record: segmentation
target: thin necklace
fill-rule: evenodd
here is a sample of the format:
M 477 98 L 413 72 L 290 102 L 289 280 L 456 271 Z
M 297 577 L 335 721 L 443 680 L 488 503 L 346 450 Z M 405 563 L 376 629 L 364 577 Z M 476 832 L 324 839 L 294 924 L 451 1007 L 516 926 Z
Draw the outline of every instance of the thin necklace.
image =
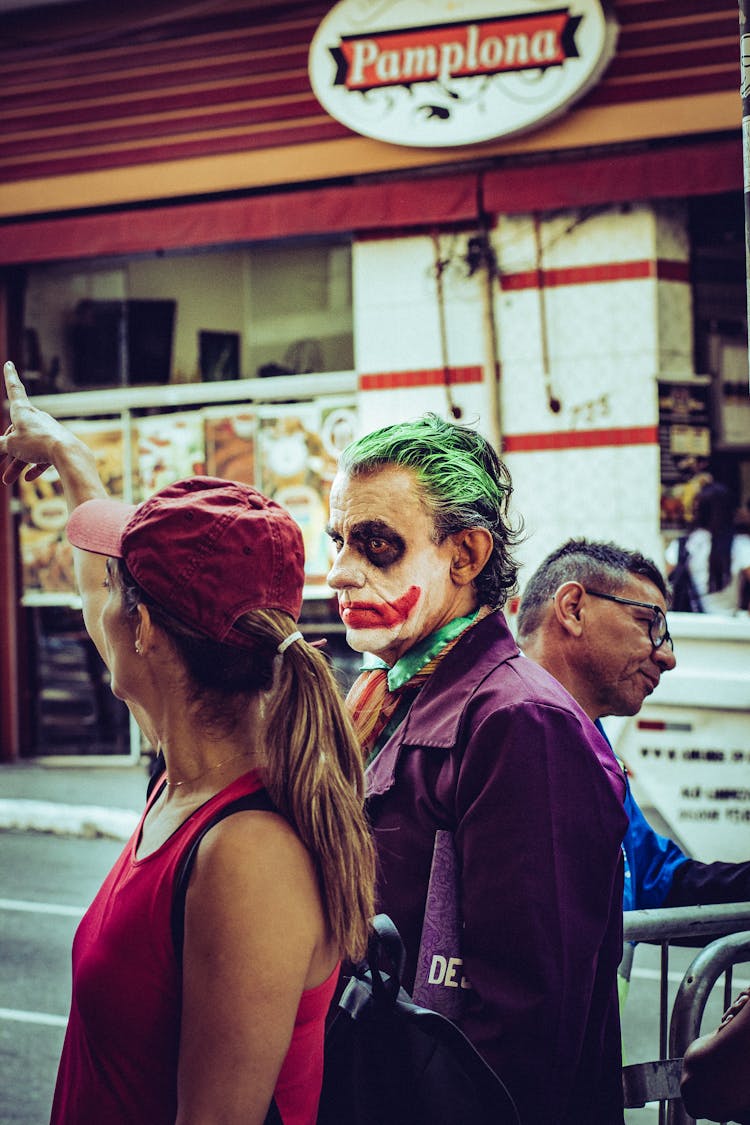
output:
M 202 778 L 209 773 L 220 768 L 225 765 L 242 757 L 249 756 L 249 751 L 245 750 L 237 753 L 223 760 L 208 767 L 203 771 L 193 777 L 174 781 L 170 780 L 168 774 L 166 784 L 173 788 L 193 783 Z

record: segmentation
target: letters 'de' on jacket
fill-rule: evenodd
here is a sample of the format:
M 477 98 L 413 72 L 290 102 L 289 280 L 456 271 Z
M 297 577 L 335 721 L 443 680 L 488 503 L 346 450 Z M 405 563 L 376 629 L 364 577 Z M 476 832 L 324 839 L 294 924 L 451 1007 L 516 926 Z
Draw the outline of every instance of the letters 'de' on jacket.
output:
M 465 982 L 459 1025 L 510 1089 L 525 1125 L 612 1125 L 623 1121 L 620 1038 L 616 969 L 622 953 L 622 840 L 627 821 L 623 806 L 626 781 L 610 747 L 561 685 L 519 652 L 501 612 L 494 612 L 469 630 L 428 679 L 403 721 L 368 768 L 368 806 L 378 851 L 378 909 L 393 917 L 407 948 L 406 989 L 413 986 L 436 830 L 452 831 L 456 851 L 462 924 L 461 966 L 451 965 L 451 982 Z

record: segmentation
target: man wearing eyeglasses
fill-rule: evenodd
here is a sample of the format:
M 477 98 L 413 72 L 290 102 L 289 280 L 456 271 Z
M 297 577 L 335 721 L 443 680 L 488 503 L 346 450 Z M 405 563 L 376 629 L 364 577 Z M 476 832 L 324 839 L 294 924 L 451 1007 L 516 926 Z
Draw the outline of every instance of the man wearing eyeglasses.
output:
M 558 679 L 598 727 L 603 717 L 635 715 L 666 673 L 675 667 L 676 661 L 666 619 L 666 584 L 654 562 L 640 553 L 608 543 L 571 539 L 549 555 L 533 574 L 525 588 L 517 618 L 517 640 L 524 653 Z M 625 804 L 630 823 L 623 842 L 626 861 L 624 910 L 720 903 L 750 900 L 750 863 L 701 863 L 686 856 L 674 841 L 656 833 L 644 817 L 628 786 Z

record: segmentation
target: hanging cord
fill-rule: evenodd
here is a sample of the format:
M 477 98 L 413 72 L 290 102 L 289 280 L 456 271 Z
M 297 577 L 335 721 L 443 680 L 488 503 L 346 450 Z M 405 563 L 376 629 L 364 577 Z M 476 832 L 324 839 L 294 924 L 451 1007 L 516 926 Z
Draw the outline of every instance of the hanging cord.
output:
M 483 330 L 485 341 L 485 370 L 489 397 L 488 422 L 490 439 L 498 453 L 502 453 L 503 432 L 500 388 L 501 369 L 494 299 L 498 276 L 497 259 L 490 235 L 489 217 L 485 213 L 481 199 L 481 185 L 478 184 L 477 216 L 478 232 L 469 239 L 465 261 L 469 278 L 481 270 L 481 291 Z
M 534 231 L 536 258 L 536 270 L 539 310 L 541 351 L 544 382 L 548 408 L 553 413 L 560 413 L 562 404 L 553 391 L 549 353 L 548 322 L 546 304 L 546 288 L 544 279 L 543 260 L 543 251 L 541 237 L 541 225 L 538 213 L 534 213 Z
M 450 265 L 450 258 L 443 258 L 441 254 L 440 239 L 439 233 L 433 232 L 432 237 L 439 323 L 439 329 L 444 390 L 446 399 L 447 409 L 451 417 L 458 420 L 462 415 L 462 410 L 455 402 L 452 395 L 448 354 L 447 324 L 443 278 L 444 271 Z

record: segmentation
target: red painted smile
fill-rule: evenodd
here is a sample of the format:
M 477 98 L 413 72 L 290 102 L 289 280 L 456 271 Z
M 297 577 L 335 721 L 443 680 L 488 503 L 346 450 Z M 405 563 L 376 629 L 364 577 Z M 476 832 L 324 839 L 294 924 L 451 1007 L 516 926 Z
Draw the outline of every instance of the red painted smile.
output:
M 353 629 L 393 628 L 402 624 L 408 619 L 421 594 L 421 588 L 413 585 L 406 593 L 392 603 L 370 603 L 360 602 L 339 606 L 340 617 L 346 626 Z

